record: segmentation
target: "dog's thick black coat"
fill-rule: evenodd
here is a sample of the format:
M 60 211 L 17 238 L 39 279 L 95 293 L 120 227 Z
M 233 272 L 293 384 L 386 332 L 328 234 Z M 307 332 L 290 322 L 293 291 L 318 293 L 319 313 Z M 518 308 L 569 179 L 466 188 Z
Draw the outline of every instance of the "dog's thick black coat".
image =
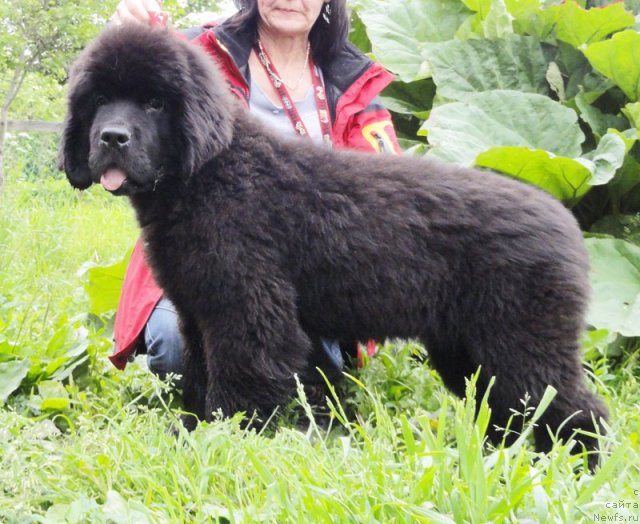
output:
M 160 31 L 124 27 L 108 30 L 85 50 L 72 70 L 67 121 L 61 148 L 62 163 L 72 185 L 81 189 L 99 181 L 109 168 L 124 171 L 127 180 L 114 192 L 128 195 L 136 211 L 153 273 L 178 310 L 186 343 L 184 393 L 186 407 L 205 420 L 219 408 L 226 416 L 240 410 L 267 417 L 275 407 L 287 401 L 295 391 L 294 374 L 305 375 L 314 359 L 315 339 L 350 341 L 395 337 L 420 339 L 427 347 L 431 362 L 452 392 L 464 394 L 465 379 L 480 367 L 480 396 L 493 376 L 497 377 L 490 395 L 492 423 L 504 427 L 527 393 L 535 406 L 548 384 L 559 392 L 535 431 L 538 449 L 550 447 L 549 429 L 567 438 L 576 429 L 593 431 L 606 411 L 601 401 L 586 389 L 578 342 L 589 295 L 587 254 L 575 219 L 560 203 L 538 189 L 489 172 L 455 167 L 414 158 L 333 151 L 299 140 L 284 140 L 272 134 L 234 100 L 212 60 L 193 46 Z M 582 442 L 591 449 L 596 441 L 583 435 Z

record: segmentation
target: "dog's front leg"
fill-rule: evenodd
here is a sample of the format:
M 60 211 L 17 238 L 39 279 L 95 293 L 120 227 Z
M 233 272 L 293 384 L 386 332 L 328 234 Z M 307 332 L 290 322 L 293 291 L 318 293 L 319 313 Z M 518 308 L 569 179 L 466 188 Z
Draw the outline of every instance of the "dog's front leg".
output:
M 182 416 L 182 421 L 186 429 L 192 431 L 196 426 L 199 419 L 205 419 L 205 402 L 207 387 L 207 378 L 202 335 L 197 325 L 193 320 L 181 316 L 180 327 L 185 344 L 183 356 L 183 401 L 186 414 Z
M 293 286 L 285 280 L 271 273 L 261 279 L 257 274 L 245 276 L 229 289 L 219 293 L 218 297 L 227 297 L 224 303 L 218 302 L 212 313 L 201 325 L 207 325 L 202 331 L 204 357 L 206 362 L 207 388 L 205 403 L 205 419 L 210 420 L 219 409 L 227 417 L 241 410 L 250 418 L 257 416 L 253 421 L 258 426 L 270 417 L 275 408 L 289 402 L 296 390 L 295 374 L 301 375 L 307 366 L 312 346 L 311 342 L 299 323 Z

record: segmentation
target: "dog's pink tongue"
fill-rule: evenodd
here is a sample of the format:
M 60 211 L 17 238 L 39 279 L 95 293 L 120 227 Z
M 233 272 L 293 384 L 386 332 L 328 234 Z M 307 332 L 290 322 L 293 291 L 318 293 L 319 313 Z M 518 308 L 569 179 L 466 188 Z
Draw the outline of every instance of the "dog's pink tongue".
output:
M 108 170 L 101 176 L 100 183 L 105 189 L 109 191 L 114 191 L 120 188 L 124 182 L 126 178 L 126 176 L 124 172 L 118 169 L 113 168 Z

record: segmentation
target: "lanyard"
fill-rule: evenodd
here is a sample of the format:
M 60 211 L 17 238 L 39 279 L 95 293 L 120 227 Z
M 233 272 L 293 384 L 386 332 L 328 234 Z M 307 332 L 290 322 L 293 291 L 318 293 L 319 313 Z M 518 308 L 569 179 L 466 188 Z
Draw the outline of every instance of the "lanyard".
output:
M 273 63 L 265 51 L 260 49 L 256 43 L 254 46 L 254 51 L 258 57 L 271 83 L 278 94 L 284 110 L 288 117 L 296 133 L 304 137 L 309 137 L 307 129 L 291 97 Z M 329 111 L 324 87 L 318 71 L 315 66 L 311 57 L 309 57 L 309 64 L 312 80 L 314 97 L 316 104 L 318 117 L 324 143 L 332 144 L 332 134 L 329 116 Z

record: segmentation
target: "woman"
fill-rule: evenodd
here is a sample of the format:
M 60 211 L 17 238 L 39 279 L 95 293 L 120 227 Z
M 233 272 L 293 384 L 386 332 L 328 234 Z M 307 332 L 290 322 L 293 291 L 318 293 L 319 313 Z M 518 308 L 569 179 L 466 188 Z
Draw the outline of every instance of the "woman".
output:
M 348 17 L 345 0 L 236 0 L 240 11 L 220 24 L 210 24 L 184 33 L 186 37 L 203 46 L 216 62 L 228 81 L 232 92 L 253 112 L 284 136 L 309 138 L 329 146 L 380 152 L 398 153 L 399 149 L 388 111 L 380 103 L 377 96 L 393 77 L 379 65 L 368 59 L 347 41 Z M 178 330 L 176 314 L 171 303 L 162 297 L 162 291 L 155 283 L 143 258 L 141 245 L 138 241 L 129 264 L 116 317 L 115 332 L 116 350 L 110 359 L 119 370 L 138 352 L 146 352 L 150 370 L 162 376 L 169 372 L 180 373 L 182 346 Z M 112 18 L 113 23 L 155 24 L 161 7 L 155 0 L 122 0 Z M 331 378 L 342 368 L 342 354 L 336 343 L 322 340 L 317 342 L 322 348 L 316 363 Z

